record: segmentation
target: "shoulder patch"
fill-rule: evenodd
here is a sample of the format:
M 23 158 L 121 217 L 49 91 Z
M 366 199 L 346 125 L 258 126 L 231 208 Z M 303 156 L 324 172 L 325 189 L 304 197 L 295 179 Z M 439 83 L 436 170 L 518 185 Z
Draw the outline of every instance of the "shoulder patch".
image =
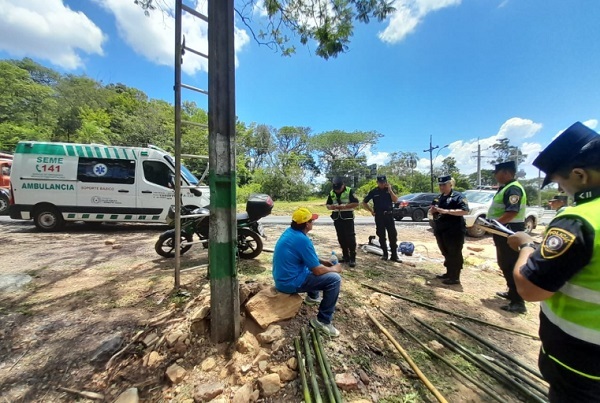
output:
M 520 196 L 516 195 L 511 195 L 510 197 L 509 195 L 509 200 L 510 204 L 517 204 L 519 202 L 520 198 Z
M 561 228 L 551 228 L 546 234 L 542 243 L 541 254 L 545 259 L 550 259 L 558 257 L 565 253 L 571 246 L 574 242 L 576 238 L 573 234 L 566 230 Z

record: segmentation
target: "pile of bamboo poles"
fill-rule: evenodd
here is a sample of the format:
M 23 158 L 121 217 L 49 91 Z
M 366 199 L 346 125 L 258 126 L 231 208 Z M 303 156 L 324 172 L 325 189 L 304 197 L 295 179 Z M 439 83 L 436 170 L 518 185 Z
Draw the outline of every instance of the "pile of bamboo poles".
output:
M 310 340 L 305 329 L 303 327 L 300 332 L 300 336 L 294 339 L 294 343 L 298 364 L 298 368 L 303 391 L 304 403 L 323 403 L 323 397 L 321 396 L 320 383 L 324 386 L 326 397 L 330 403 L 339 403 L 343 402 L 341 394 L 337 386 L 328 360 L 324 352 L 321 339 L 319 333 L 312 328 L 309 328 Z M 320 371 L 320 375 L 316 372 L 315 357 Z
M 466 328 L 453 322 L 446 322 L 448 326 L 456 329 L 475 340 L 490 350 L 490 354 L 500 356 L 501 358 L 492 357 L 485 354 L 478 354 L 460 344 L 422 320 L 412 317 L 415 321 L 432 333 L 437 341 L 441 342 L 447 348 L 478 368 L 483 373 L 505 386 L 507 390 L 511 391 L 527 401 L 538 402 L 548 402 L 548 388 L 538 371 L 528 366 L 510 354 L 502 350 L 490 342 Z M 449 366 L 454 371 L 462 377 L 458 380 L 466 380 L 478 388 L 492 399 L 499 402 L 506 401 L 501 398 L 502 394 L 497 388 L 481 380 L 476 379 L 458 368 L 447 359 L 432 350 L 421 341 L 424 337 L 417 337 L 394 319 L 391 315 L 380 309 L 381 313 L 395 325 L 400 331 L 418 344 L 427 354 Z M 397 342 L 370 313 L 366 313 L 380 329 L 388 337 L 419 376 L 423 382 L 440 402 L 444 401 L 436 390 L 414 365 L 408 355 Z M 503 362 L 502 359 L 509 361 Z

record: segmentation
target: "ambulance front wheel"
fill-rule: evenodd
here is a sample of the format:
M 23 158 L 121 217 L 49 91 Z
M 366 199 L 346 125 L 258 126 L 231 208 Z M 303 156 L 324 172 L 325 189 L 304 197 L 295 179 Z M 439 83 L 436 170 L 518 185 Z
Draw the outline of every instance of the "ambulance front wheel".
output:
M 52 232 L 60 230 L 64 225 L 65 223 L 61 213 L 59 212 L 57 208 L 51 205 L 42 205 L 36 207 L 33 212 L 33 218 L 35 226 L 40 230 L 46 232 Z

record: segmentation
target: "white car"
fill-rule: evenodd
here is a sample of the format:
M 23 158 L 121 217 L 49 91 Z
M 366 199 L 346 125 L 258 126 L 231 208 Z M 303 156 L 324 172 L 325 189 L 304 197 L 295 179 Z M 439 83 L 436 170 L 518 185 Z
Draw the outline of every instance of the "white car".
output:
M 490 207 L 494 196 L 497 190 L 481 190 L 469 190 L 462 192 L 463 196 L 467 199 L 469 206 L 469 214 L 464 216 L 467 229 L 467 234 L 472 237 L 481 237 L 486 233 L 476 222 L 479 217 L 485 218 Z M 526 209 L 525 230 L 528 234 L 537 226 L 542 209 L 537 207 L 528 207 Z M 433 226 L 433 218 L 430 212 L 428 215 L 430 225 Z

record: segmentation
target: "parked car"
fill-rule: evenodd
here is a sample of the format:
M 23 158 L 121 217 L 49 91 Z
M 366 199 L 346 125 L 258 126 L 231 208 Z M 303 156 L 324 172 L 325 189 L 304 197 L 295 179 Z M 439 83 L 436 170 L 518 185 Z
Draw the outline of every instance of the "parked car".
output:
M 481 237 L 486 233 L 480 226 L 476 224 L 476 220 L 480 217 L 485 218 L 492 203 L 492 200 L 497 191 L 495 190 L 486 190 L 480 189 L 478 190 L 469 190 L 462 192 L 469 204 L 469 214 L 464 216 L 467 229 L 467 234 L 472 237 Z M 526 206 L 525 228 L 525 232 L 530 233 L 538 225 L 543 209 L 539 207 L 534 207 Z M 433 217 L 428 215 L 430 225 L 433 226 Z
M 434 193 L 414 193 L 400 196 L 394 206 L 393 213 L 394 220 L 400 221 L 405 217 L 409 217 L 414 221 L 421 221 L 425 218 L 434 198 L 435 198 L 440 194 Z
M 0 189 L 0 215 L 3 215 L 7 214 L 10 203 L 10 194 L 8 190 L 1 188 Z

